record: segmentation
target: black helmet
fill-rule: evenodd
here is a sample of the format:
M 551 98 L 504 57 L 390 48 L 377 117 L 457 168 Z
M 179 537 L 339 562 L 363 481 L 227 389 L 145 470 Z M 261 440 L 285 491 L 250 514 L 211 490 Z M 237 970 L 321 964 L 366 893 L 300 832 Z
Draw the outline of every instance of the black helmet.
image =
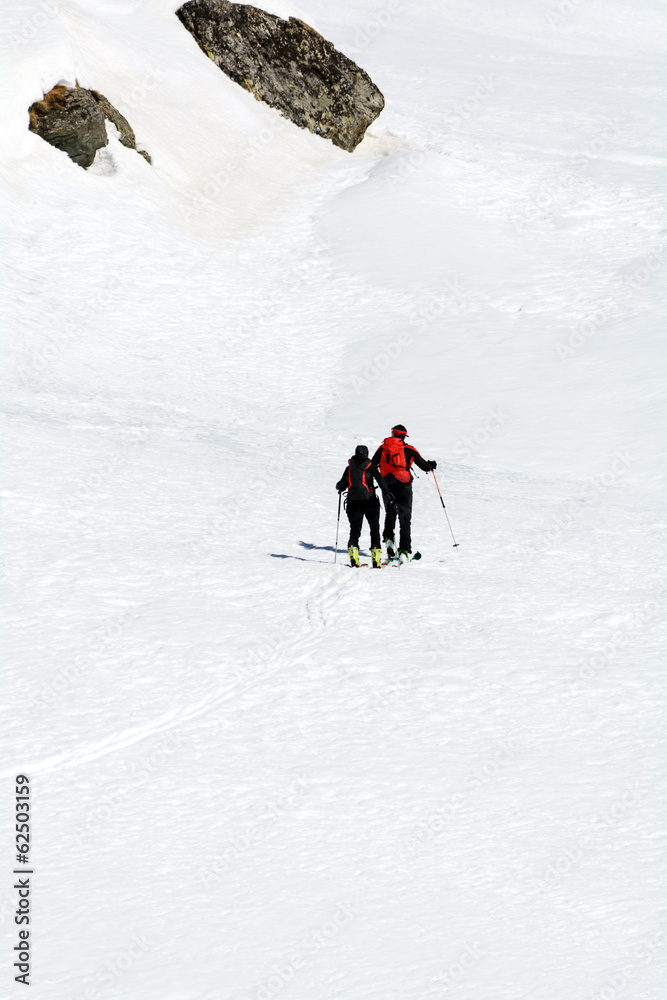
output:
M 403 437 L 408 436 L 405 426 L 401 424 L 397 424 L 392 427 L 392 432 L 395 436 L 399 436 Z
M 358 445 L 355 450 L 355 455 L 364 458 L 368 458 L 369 453 L 367 446 L 363 445 Z

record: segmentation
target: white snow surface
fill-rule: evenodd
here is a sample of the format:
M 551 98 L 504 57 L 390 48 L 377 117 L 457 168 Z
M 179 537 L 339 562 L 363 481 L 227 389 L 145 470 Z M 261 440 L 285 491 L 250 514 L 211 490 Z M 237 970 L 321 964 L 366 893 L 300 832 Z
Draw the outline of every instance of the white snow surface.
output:
M 271 4 L 272 12 L 302 16 L 369 72 L 386 97 L 386 108 L 354 155 L 298 128 L 224 77 L 179 23 L 172 0 L 4 0 L 2 63 L 4 246 L 4 550 L 7 600 L 2 925 L 3 996 L 22 995 L 15 978 L 13 776 L 32 778 L 32 996 L 36 1000 L 436 1000 L 656 1000 L 663 995 L 664 752 L 661 675 L 663 576 L 665 139 L 662 0 L 376 0 Z M 336 482 L 358 442 L 373 450 L 399 421 L 425 458 L 433 458 L 459 548 L 455 547 L 431 476 L 416 479 L 413 540 L 424 559 L 400 569 L 351 571 L 345 564 L 346 520 L 335 565 Z M 152 165 L 113 138 L 88 172 L 28 131 L 28 106 L 58 82 L 102 91 L 129 119 Z

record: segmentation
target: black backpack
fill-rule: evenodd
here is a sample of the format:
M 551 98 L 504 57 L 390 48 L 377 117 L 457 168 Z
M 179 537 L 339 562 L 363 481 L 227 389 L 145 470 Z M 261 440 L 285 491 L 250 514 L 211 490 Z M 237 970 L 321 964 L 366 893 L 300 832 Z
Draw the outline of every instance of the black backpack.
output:
M 361 463 L 351 457 L 348 464 L 348 489 L 347 500 L 359 504 L 365 503 L 374 496 L 374 492 L 372 476 L 370 471 L 372 466 L 371 461 L 367 459 Z

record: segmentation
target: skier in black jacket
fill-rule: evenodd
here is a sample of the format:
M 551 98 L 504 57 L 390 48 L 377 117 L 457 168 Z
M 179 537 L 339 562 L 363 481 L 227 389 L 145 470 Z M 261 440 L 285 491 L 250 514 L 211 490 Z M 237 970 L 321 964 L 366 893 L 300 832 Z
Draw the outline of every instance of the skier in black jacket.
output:
M 380 511 L 380 504 L 375 492 L 375 481 L 382 489 L 386 510 L 390 509 L 393 498 L 377 465 L 368 459 L 368 448 L 364 445 L 358 445 L 336 487 L 339 492 L 347 491 L 346 510 L 350 525 L 350 534 L 348 544 L 348 550 L 351 566 L 356 567 L 360 566 L 358 545 L 365 516 L 370 528 L 372 564 L 374 568 L 381 568 Z
M 428 472 L 437 468 L 437 462 L 424 460 L 417 450 L 411 446 L 405 444 L 405 439 L 408 435 L 404 425 L 398 424 L 392 428 L 392 435 L 384 440 L 372 458 L 372 462 L 379 467 L 379 471 L 385 478 L 387 488 L 393 494 L 394 502 L 385 505 L 385 520 L 383 534 L 389 559 L 394 558 L 396 554 L 394 538 L 396 517 L 398 515 L 400 525 L 399 556 L 409 557 L 411 553 L 412 475 L 410 470 L 414 462 L 423 471 Z

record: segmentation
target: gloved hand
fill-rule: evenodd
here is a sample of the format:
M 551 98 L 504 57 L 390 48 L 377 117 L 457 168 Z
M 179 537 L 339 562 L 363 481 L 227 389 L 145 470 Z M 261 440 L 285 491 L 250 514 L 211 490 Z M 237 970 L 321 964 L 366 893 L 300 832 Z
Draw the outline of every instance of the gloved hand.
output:
M 429 471 L 435 470 L 437 467 L 437 462 L 435 461 L 429 461 L 428 463 L 429 467 Z

